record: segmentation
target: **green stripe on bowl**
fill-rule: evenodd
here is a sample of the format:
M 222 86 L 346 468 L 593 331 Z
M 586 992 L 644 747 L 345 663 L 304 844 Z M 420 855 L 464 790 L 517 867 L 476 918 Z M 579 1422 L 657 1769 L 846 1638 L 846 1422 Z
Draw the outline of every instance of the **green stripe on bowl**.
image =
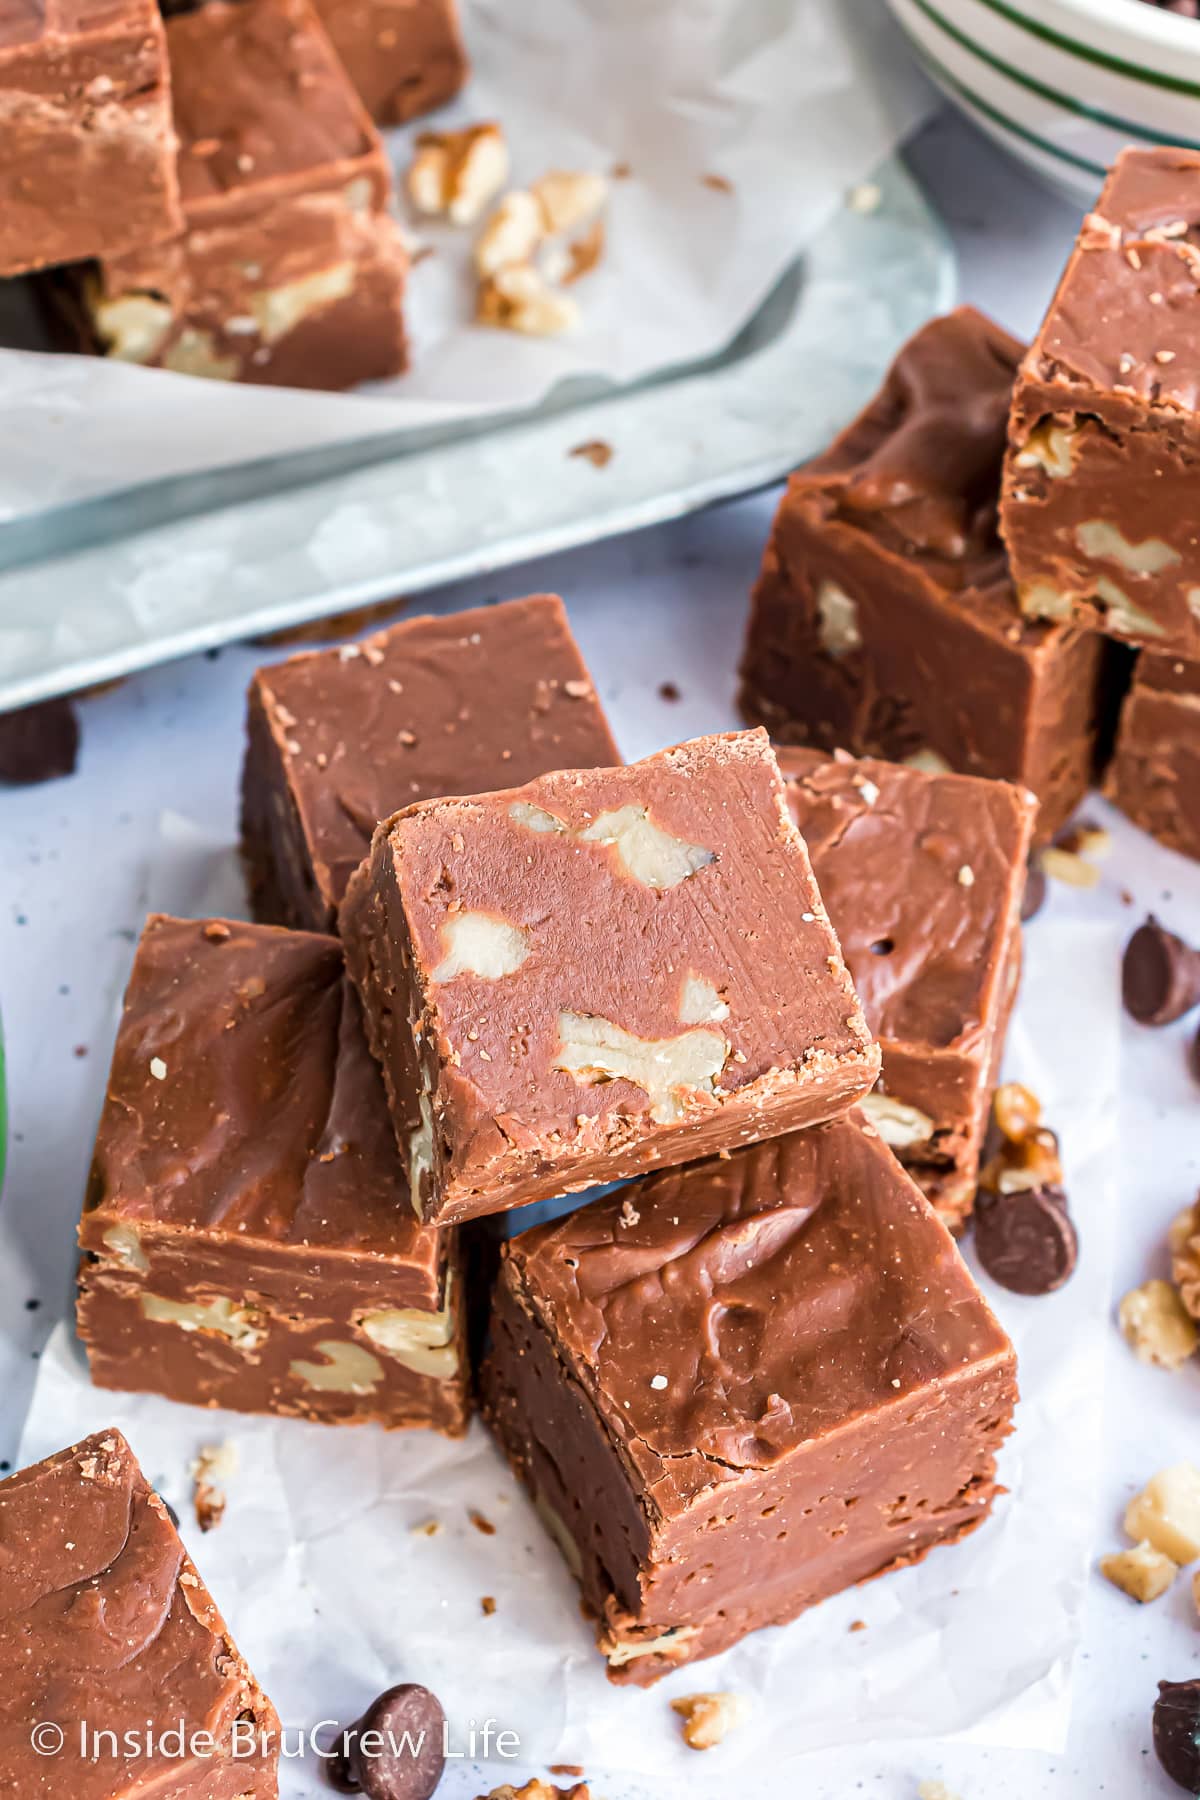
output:
M 1136 64 L 1072 38 L 1027 16 L 1002 0 L 974 0 L 977 4 L 1005 19 L 1036 38 L 1060 48 L 1081 59 L 1147 84 L 1200 99 L 1200 84 Z
M 1108 167 L 1052 143 L 1024 125 L 1014 121 L 953 74 L 924 44 L 913 38 L 913 46 L 935 79 L 997 125 L 1026 142 L 1050 158 L 1063 162 L 1102 181 L 1108 176 Z
M 991 68 L 1016 84 L 1063 109 L 1069 111 L 1130 138 L 1138 138 L 1157 145 L 1165 142 L 1162 133 L 1133 121 L 1089 105 L 1053 88 L 1011 65 L 985 48 L 945 17 L 927 0 L 910 0 L 912 4 L 949 38 Z M 1179 147 L 1200 151 L 1200 140 L 1172 136 L 1171 142 Z

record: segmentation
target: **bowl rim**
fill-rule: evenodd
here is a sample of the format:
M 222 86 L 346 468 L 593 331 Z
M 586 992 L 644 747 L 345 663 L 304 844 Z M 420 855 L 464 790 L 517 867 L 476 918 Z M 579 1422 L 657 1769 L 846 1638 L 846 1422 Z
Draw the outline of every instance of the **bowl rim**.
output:
M 989 16 L 998 30 L 1005 25 L 1085 63 L 1091 63 L 1113 75 L 1194 99 L 1200 95 L 1200 20 L 1165 12 L 1143 0 L 965 0 L 937 0 L 938 5 L 970 35 L 970 27 L 963 16 L 967 12 Z M 920 12 L 928 9 L 916 0 Z
M 1200 21 L 1164 11 L 1146 0 L 1005 0 L 995 11 L 1022 14 L 1022 23 L 1044 23 L 1056 13 L 1096 26 L 1155 49 L 1184 50 L 1200 62 Z
M 1056 14 L 1063 26 L 1076 20 L 1079 27 L 1101 27 L 1119 47 L 1111 55 L 1079 38 L 1068 38 L 1059 46 L 1074 54 L 1094 48 L 1095 59 L 1110 66 L 1130 52 L 1151 50 L 1173 58 L 1181 56 L 1200 71 L 1200 21 L 1168 12 L 1141 0 L 977 0 L 978 4 L 1053 43 L 1066 35 L 1053 24 Z M 1162 75 L 1165 71 L 1134 66 L 1126 72 L 1135 77 L 1141 74 Z M 1191 87 L 1192 81 L 1181 77 L 1179 87 Z

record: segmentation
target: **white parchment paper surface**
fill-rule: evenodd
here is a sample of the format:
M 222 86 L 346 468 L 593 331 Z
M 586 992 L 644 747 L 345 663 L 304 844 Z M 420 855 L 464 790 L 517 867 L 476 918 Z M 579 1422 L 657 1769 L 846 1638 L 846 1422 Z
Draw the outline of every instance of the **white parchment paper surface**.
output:
M 1108 1317 L 1115 1208 L 1119 935 L 1107 925 L 1046 921 L 1029 934 L 1022 991 L 1009 1043 L 1007 1072 L 1033 1086 L 1061 1137 L 1083 1248 L 1076 1276 L 1053 1298 L 1026 1301 L 983 1284 L 1018 1348 L 1023 1396 L 1017 1431 L 1002 1454 L 1002 1477 L 1009 1489 L 984 1527 L 958 1547 L 934 1552 L 924 1564 L 829 1601 L 787 1627 L 757 1633 L 718 1659 L 680 1671 L 649 1692 L 610 1686 L 561 1557 L 479 1425 L 462 1444 L 425 1434 L 349 1431 L 208 1412 L 91 1388 L 74 1338 L 61 1326 L 45 1352 L 20 1452 L 24 1464 L 109 1424 L 126 1431 L 149 1477 L 179 1511 L 188 1543 L 252 1666 L 297 1736 L 320 1720 L 354 1717 L 366 1698 L 398 1679 L 420 1679 L 441 1696 L 456 1740 L 466 1745 L 471 1722 L 491 1718 L 518 1735 L 525 1764 L 571 1763 L 695 1787 L 803 1768 L 806 1753 L 891 1739 L 971 1738 L 991 1744 L 1059 1751 L 1066 1735 L 1072 1654 L 1079 1637 L 1100 1463 L 1101 1368 L 1112 1327 Z M 232 858 L 171 817 L 163 826 L 170 852 L 149 904 L 183 912 L 235 911 L 240 891 Z M 751 1697 L 754 1719 L 703 1760 L 683 1746 L 669 1696 L 725 1688 Z M 205 1537 L 193 1527 L 187 1470 L 200 1445 L 229 1438 L 238 1449 L 225 1524 Z M 323 1791 L 310 1754 L 284 1763 L 281 1792 L 290 1800 Z M 497 1527 L 488 1537 L 469 1521 L 474 1509 Z M 442 1527 L 433 1537 L 415 1529 L 433 1519 Z

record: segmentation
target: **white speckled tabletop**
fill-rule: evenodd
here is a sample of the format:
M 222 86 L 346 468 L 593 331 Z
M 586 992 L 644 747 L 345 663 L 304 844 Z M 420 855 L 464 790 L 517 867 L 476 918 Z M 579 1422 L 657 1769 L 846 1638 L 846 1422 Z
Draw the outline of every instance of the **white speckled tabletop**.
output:
M 185 813 L 215 845 L 234 840 L 245 681 L 264 654 L 249 645 L 157 669 L 84 703 L 81 767 L 73 780 L 0 796 L 0 990 L 9 1054 L 13 1144 L 0 1218 L 0 1460 L 14 1454 L 40 1347 L 70 1301 L 74 1229 L 122 984 L 164 849 L 162 814 Z M 548 587 L 562 592 L 626 754 L 633 757 L 694 733 L 733 724 L 731 674 L 774 497 L 761 496 L 679 523 L 440 592 L 427 603 L 436 611 Z M 1200 1675 L 1200 1624 L 1183 1581 L 1159 1604 L 1140 1609 L 1095 1580 L 1077 1670 L 1070 1745 L 1064 1757 L 959 1744 L 873 1756 L 868 1745 L 848 1766 L 823 1755 L 804 1784 L 805 1800 L 915 1800 L 919 1782 L 939 1777 L 963 1800 L 1168 1796 L 1174 1792 L 1150 1754 L 1149 1715 L 1157 1678 Z M 1033 330 L 1075 226 L 1075 212 L 1036 187 L 958 120 L 942 117 L 924 132 L 910 159 L 952 228 L 961 257 L 961 292 L 1019 333 Z M 1200 1094 L 1186 1074 L 1182 1028 L 1152 1034 L 1123 1026 L 1118 1293 L 1162 1269 L 1165 1226 L 1200 1185 Z M 1157 1466 L 1195 1454 L 1200 1434 L 1200 1366 L 1174 1378 L 1137 1365 L 1113 1332 L 1110 1353 L 1094 1375 L 1105 1396 L 1108 1462 L 1095 1502 L 1096 1552 L 1117 1545 L 1123 1503 Z M 1050 915 L 1102 919 L 1130 928 L 1152 907 L 1178 929 L 1200 940 L 1200 871 L 1115 821 L 1115 851 L 1094 894 L 1054 889 Z M 474 1794 L 502 1777 L 458 1767 L 445 1783 L 449 1796 Z M 692 1787 L 721 1786 L 716 1769 L 699 1764 Z M 610 1800 L 635 1800 L 634 1792 L 603 1783 Z M 677 684 L 679 701 L 659 698 L 660 682 Z M 1083 1223 L 1087 1196 L 1072 1196 Z

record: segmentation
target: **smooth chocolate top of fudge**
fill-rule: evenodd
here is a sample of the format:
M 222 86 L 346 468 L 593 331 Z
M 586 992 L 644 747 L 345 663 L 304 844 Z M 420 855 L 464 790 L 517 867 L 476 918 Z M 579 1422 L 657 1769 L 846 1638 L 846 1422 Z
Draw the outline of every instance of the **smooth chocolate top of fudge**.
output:
M 1200 152 L 1165 147 L 1125 150 L 1116 162 L 1094 211 L 1086 220 L 1028 362 L 1026 372 L 1035 379 L 1065 387 L 1107 391 L 1185 413 L 1196 412 L 1200 398 Z
M 357 996 L 345 977 L 341 947 L 335 938 L 220 920 L 190 921 L 155 915 L 147 921 L 127 990 L 97 1142 L 88 1198 L 89 1233 L 109 1219 L 136 1228 L 139 1222 L 250 1242 L 404 1260 L 412 1265 L 415 1307 L 438 1308 L 445 1237 L 417 1227 L 388 1114 L 381 1078 L 363 1033 Z
M 995 521 L 1012 386 L 1024 347 L 977 310 L 962 308 L 925 326 L 900 350 L 877 396 L 823 455 L 808 465 L 793 479 L 798 486 L 819 485 L 833 500 L 837 515 L 882 539 L 894 549 L 935 559 L 947 586 L 997 578 L 1004 566 Z
M 0 1482 L 0 1790 L 30 1800 L 111 1800 L 117 1792 L 198 1790 L 217 1793 L 222 1769 L 228 1771 L 234 1721 L 241 1717 L 277 1738 L 278 1720 L 226 1632 L 224 1621 L 198 1578 L 160 1499 L 149 1487 L 121 1433 L 109 1429 Z M 211 1731 L 216 1748 L 212 1759 L 151 1753 L 128 1765 L 117 1759 L 80 1755 L 80 1729 L 155 1735 L 182 1722 L 186 1731 Z M 235 1764 L 243 1779 L 218 1790 L 264 1796 L 273 1791 L 257 1758 Z M 30 1731 L 42 1720 L 60 1724 L 66 1736 L 59 1754 L 39 1756 L 30 1745 Z
M 329 165 L 334 167 L 375 152 L 378 140 L 309 0 L 210 0 L 193 12 L 171 18 L 167 24 L 175 123 L 180 142 L 179 179 L 185 208 L 239 189 Z
M 667 1513 L 680 1509 L 719 1472 L 770 1468 L 806 1441 L 871 1412 L 906 1408 L 916 1390 L 949 1378 L 986 1359 L 1008 1360 L 1012 1350 L 943 1227 L 877 1135 L 855 1116 L 736 1151 L 732 1155 L 656 1174 L 509 1241 L 503 1277 L 550 1332 L 562 1357 Z
M 1186 660 L 1174 656 L 1146 651 L 1137 658 L 1134 674 L 1134 687 L 1182 696 L 1200 701 L 1200 663 Z
M 415 801 L 518 785 L 549 770 L 608 766 L 621 760 L 558 596 L 539 595 L 443 617 L 418 617 L 341 648 L 299 655 L 255 674 L 250 707 L 263 709 L 300 818 L 321 902 L 335 913 L 351 875 L 366 854 L 377 822 Z
M 928 772 L 889 762 L 784 748 L 778 752 L 793 818 L 805 839 L 818 883 L 868 1019 L 878 1037 L 941 1048 L 968 1042 L 984 1031 L 1009 950 L 1022 888 L 1037 800 L 1014 784 L 954 774 Z

